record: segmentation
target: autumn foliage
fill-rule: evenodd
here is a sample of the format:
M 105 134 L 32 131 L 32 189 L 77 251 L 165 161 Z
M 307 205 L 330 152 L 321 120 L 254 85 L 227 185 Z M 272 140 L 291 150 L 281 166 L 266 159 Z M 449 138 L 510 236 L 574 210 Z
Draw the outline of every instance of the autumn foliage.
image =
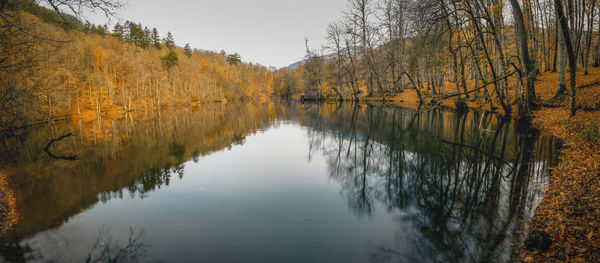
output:
M 0 101 L 0 121 L 3 127 L 15 127 L 62 119 L 87 119 L 105 116 L 122 115 L 127 112 L 148 112 L 171 106 L 194 105 L 216 101 L 237 100 L 257 100 L 269 97 L 273 82 L 273 76 L 269 69 L 263 66 L 240 62 L 239 54 L 235 63 L 231 63 L 231 57 L 215 52 L 171 46 L 168 41 L 155 43 L 152 32 L 132 23 L 138 31 L 111 33 L 105 27 L 84 25 L 81 30 L 67 30 L 54 24 L 44 22 L 38 17 L 22 11 L 13 11 L 10 15 L 25 28 L 31 28 L 36 37 L 27 38 L 5 21 L 0 21 L 0 27 L 15 31 L 7 40 L 17 43 L 27 40 L 27 46 L 7 45 L 2 47 L 13 51 L 4 55 L 8 61 L 24 66 L 13 71 L 1 71 L 0 87 L 3 97 Z

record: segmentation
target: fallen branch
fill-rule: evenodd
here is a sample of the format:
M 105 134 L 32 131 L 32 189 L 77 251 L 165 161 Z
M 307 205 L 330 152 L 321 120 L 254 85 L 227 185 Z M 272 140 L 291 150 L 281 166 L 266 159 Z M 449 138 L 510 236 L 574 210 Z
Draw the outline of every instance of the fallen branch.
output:
M 561 105 L 555 104 L 552 102 L 546 102 L 542 103 L 542 107 L 543 106 L 547 108 L 560 108 L 565 106 Z
M 512 72 L 504 76 L 502 76 L 493 81 L 485 83 L 481 86 L 469 91 L 458 93 L 451 93 L 451 94 L 439 97 L 435 97 L 431 100 L 438 102 L 442 100 L 457 96 L 473 93 L 480 90 L 485 88 L 490 85 L 496 83 L 500 80 L 509 78 L 511 76 L 517 72 L 515 71 Z
M 68 137 L 73 136 L 73 133 L 68 133 L 57 138 L 53 139 L 48 143 L 44 149 L 45 152 L 52 158 L 62 160 L 77 160 L 80 159 L 76 156 L 58 156 L 51 153 L 49 149 L 55 142 L 62 140 Z
M 598 79 L 590 83 L 582 85 L 578 87 L 580 89 L 587 88 L 591 87 L 600 86 L 600 79 Z

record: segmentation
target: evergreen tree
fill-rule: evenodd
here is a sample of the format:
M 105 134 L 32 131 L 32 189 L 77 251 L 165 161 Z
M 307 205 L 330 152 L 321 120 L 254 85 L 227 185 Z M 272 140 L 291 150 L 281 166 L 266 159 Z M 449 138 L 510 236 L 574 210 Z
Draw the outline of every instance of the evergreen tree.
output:
M 171 33 L 172 32 L 168 32 L 167 36 L 164 40 L 164 43 L 166 47 L 170 50 L 172 50 L 175 46 L 175 44 L 173 36 Z
M 92 30 L 93 25 L 89 22 L 91 21 L 86 20 L 86 22 L 83 27 L 83 32 L 88 33 Z
M 121 40 L 123 39 L 124 30 L 123 26 L 119 23 L 115 24 L 115 25 L 113 29 L 113 34 L 111 34 Z
M 178 58 L 177 54 L 173 51 L 171 50 L 168 54 L 162 57 L 161 58 L 162 61 L 165 68 L 168 69 L 169 69 L 178 64 Z
M 135 24 L 129 21 L 126 21 L 124 25 L 124 40 L 126 40 L 128 42 L 132 43 L 134 42 L 135 32 Z
M 156 28 L 153 28 L 151 34 L 151 40 L 152 44 L 155 48 L 160 50 L 161 49 L 161 45 L 160 36 Z
M 142 39 L 140 47 L 146 48 L 150 45 L 152 41 L 151 40 L 151 31 L 147 28 L 149 27 L 144 27 Z
M 227 60 L 229 63 L 230 64 L 237 64 L 241 62 L 241 56 L 237 53 L 233 54 L 231 54 L 227 56 Z
M 189 44 L 190 43 L 187 43 L 184 48 L 184 53 L 187 57 L 191 57 L 192 53 L 192 50 Z

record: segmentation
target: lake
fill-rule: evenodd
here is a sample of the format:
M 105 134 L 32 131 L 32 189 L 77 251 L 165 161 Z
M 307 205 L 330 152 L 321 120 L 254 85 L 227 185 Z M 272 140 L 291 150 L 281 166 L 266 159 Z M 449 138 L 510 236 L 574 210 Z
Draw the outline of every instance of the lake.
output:
M 7 207 L 17 216 L 15 220 L 3 220 L 2 224 L 14 226 L 1 240 L 2 261 L 15 262 L 512 262 L 511 253 L 524 238 L 528 221 L 541 199 L 548 180 L 547 170 L 557 163 L 558 142 L 492 114 L 473 111 L 460 113 L 447 109 L 426 110 L 357 104 L 301 104 L 293 102 L 207 104 L 193 109 L 168 109 L 145 116 L 128 115 L 118 120 L 75 121 L 44 126 L 13 136 L 2 136 L 0 168 L 7 192 L 15 198 L 15 204 Z M 76 161 L 52 159 L 44 150 L 50 139 L 73 133 L 47 148 L 53 155 L 77 157 Z

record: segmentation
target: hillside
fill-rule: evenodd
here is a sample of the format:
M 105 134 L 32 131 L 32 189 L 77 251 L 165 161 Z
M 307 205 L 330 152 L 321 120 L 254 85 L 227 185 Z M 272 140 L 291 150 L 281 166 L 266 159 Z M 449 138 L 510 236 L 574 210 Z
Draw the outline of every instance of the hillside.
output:
M 6 13 L 6 19 L 0 20 L 0 27 L 5 29 L 2 34 L 4 40 L 0 44 L 0 93 L 5 94 L 0 100 L 0 127 L 16 127 L 55 120 L 68 119 L 90 119 L 102 116 L 120 117 L 127 112 L 148 112 L 168 106 L 193 105 L 215 101 L 260 99 L 269 96 L 274 77 L 266 67 L 245 63 L 224 54 L 174 46 L 170 33 L 162 40 L 158 34 L 139 24 L 128 22 L 119 28 L 109 30 L 105 27 L 86 24 L 71 16 L 64 19 L 56 13 L 29 2 L 24 2 L 29 4 L 13 5 Z

